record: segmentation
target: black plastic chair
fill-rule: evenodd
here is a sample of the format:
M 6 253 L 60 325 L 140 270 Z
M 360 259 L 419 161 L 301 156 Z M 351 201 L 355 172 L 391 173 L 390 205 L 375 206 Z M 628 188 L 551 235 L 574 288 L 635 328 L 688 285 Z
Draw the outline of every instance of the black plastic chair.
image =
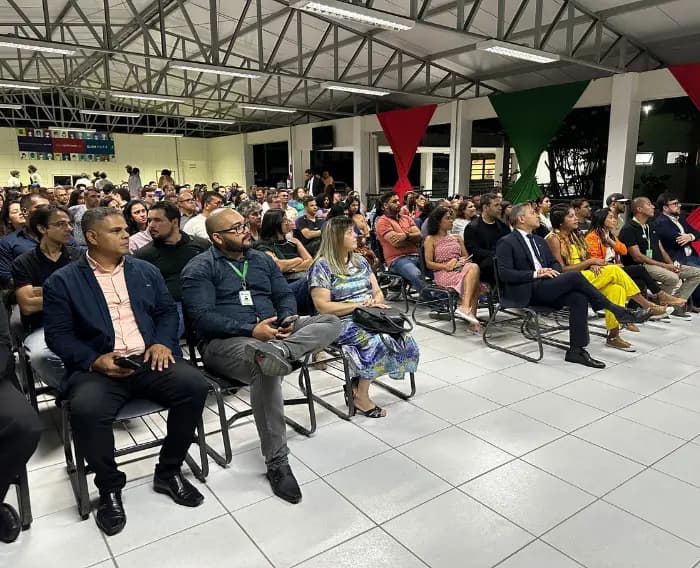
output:
M 30 497 L 27 471 L 25 466 L 13 483 L 15 485 L 21 525 L 23 531 L 29 529 L 33 520 Z
M 189 320 L 185 317 L 185 335 L 190 364 L 198 368 L 207 380 L 216 400 L 217 408 L 216 413 L 219 420 L 219 428 L 205 433 L 208 435 L 221 433 L 224 449 L 223 456 L 205 442 L 205 451 L 219 465 L 223 467 L 231 463 L 233 456 L 229 432 L 229 428 L 235 426 L 237 421 L 253 414 L 252 408 L 237 410 L 226 403 L 225 396 L 234 394 L 248 384 L 224 378 L 210 372 L 205 368 L 197 340 Z M 309 424 L 308 428 L 285 416 L 286 423 L 296 431 L 305 436 L 311 436 L 316 430 L 317 426 L 314 402 L 314 397 L 311 385 L 309 371 L 310 355 L 299 366 L 299 383 L 304 396 L 284 400 L 284 406 L 301 405 L 307 405 L 309 414 Z M 228 408 L 233 411 L 230 415 L 226 412 Z
M 533 362 L 539 362 L 543 357 L 543 345 L 548 345 L 563 349 L 569 349 L 569 343 L 553 336 L 568 329 L 568 312 L 564 310 L 557 310 L 551 307 L 530 305 L 523 307 L 510 302 L 504 295 L 500 279 L 498 259 L 494 257 L 494 272 L 496 292 L 498 299 L 484 329 L 482 337 L 485 344 L 490 348 Z M 490 337 L 493 331 L 498 328 L 518 329 L 527 341 L 508 347 L 495 343 Z M 538 351 L 537 356 L 531 356 L 516 349 L 532 342 L 536 342 Z M 547 317 L 553 320 L 552 324 L 542 323 L 541 317 Z M 499 319 L 499 314 L 504 316 Z
M 421 296 L 416 300 L 411 314 L 413 322 L 417 325 L 448 335 L 453 335 L 456 331 L 456 323 L 455 310 L 459 302 L 459 296 L 458 292 L 451 288 L 443 287 L 436 284 L 433 279 L 433 272 L 427 268 L 425 257 L 425 251 L 422 243 L 419 248 L 419 266 L 422 274 L 426 281 L 426 286 Z M 424 321 L 420 320 L 416 317 L 416 312 L 421 307 L 428 307 L 432 313 L 436 312 L 436 319 L 444 319 L 450 322 L 451 329 L 445 329 Z

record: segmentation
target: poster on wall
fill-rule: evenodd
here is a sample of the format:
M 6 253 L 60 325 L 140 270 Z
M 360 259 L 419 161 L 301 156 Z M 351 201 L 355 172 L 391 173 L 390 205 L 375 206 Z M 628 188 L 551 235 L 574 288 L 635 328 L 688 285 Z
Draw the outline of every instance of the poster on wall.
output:
M 20 160 L 82 161 L 95 162 L 106 162 L 115 160 L 114 143 L 111 133 L 99 132 L 94 133 L 78 132 L 56 129 L 16 128 Z

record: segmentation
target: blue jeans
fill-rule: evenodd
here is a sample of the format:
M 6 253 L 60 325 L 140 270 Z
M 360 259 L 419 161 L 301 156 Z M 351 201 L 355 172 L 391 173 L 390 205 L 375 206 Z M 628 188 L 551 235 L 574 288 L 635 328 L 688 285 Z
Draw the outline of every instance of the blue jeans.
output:
M 389 267 L 389 271 L 399 275 L 410 282 L 414 289 L 420 292 L 424 289 L 426 284 L 420 269 L 419 258 L 417 254 L 412 254 L 399 257 L 394 260 Z
M 45 341 L 44 332 L 43 327 L 33 332 L 26 337 L 23 342 L 33 371 L 37 377 L 47 385 L 54 388 L 59 389 L 63 380 L 65 374 L 65 370 L 61 359 L 48 348 Z

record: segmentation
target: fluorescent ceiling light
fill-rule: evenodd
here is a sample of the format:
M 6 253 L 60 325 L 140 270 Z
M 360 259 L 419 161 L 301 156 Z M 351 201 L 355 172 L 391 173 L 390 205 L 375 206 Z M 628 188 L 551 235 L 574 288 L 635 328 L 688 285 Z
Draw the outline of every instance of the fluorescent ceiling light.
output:
M 178 138 L 182 138 L 184 134 L 166 133 L 144 133 L 143 136 L 154 137 L 161 137 Z
M 8 81 L 0 78 L 0 88 L 12 88 L 21 89 L 38 90 L 42 88 L 41 84 L 34 83 L 30 83 L 15 81 Z
M 19 104 L 0 104 L 0 109 L 16 110 L 20 110 L 23 109 L 23 105 Z
M 141 93 L 121 92 L 109 92 L 113 97 L 140 100 L 161 102 L 182 103 L 186 102 L 187 98 L 162 95 Z
M 237 108 L 242 109 L 256 110 L 274 112 L 289 113 L 293 113 L 297 112 L 297 109 L 289 107 L 276 106 L 272 105 L 242 103 L 237 106 Z
M 67 128 L 57 127 L 50 127 L 49 130 L 54 131 L 78 132 L 85 133 L 96 133 L 95 129 L 70 128 L 66 127 Z
M 232 125 L 236 123 L 236 120 L 221 119 L 201 117 L 186 117 L 183 119 L 187 122 L 198 123 L 205 123 L 225 125 Z
M 511 43 L 495 40 L 487 40 L 482 42 L 477 43 L 476 48 L 479 50 L 486 51 L 509 57 L 540 63 L 551 63 L 559 60 L 560 56 L 556 54 Z
M 377 88 L 366 86 L 332 82 L 325 82 L 321 86 L 325 89 L 340 91 L 377 96 L 384 96 L 390 94 L 391 91 L 384 89 Z
M 415 24 L 413 20 L 384 12 L 335 0 L 301 0 L 291 4 L 290 8 L 296 9 L 324 16 L 342 19 L 394 31 L 405 31 L 413 28 Z
M 171 61 L 169 65 L 170 67 L 183 70 L 221 75 L 241 78 L 256 79 L 260 78 L 264 73 L 242 68 L 226 67 L 211 65 L 202 63 L 183 61 Z
M 5 47 L 28 50 L 65 55 L 73 55 L 77 52 L 76 48 L 63 44 L 10 36 L 0 35 L 0 47 Z
M 132 112 L 111 111 L 101 110 L 87 110 L 81 109 L 79 112 L 84 115 L 99 116 L 119 117 L 130 118 L 138 118 L 142 115 L 140 113 Z

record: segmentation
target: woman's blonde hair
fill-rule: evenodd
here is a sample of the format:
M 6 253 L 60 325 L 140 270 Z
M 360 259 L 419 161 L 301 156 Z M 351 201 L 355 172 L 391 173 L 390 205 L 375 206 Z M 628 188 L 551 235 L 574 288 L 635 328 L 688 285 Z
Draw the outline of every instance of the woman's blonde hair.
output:
M 347 264 L 349 260 L 355 268 L 359 268 L 360 265 L 354 253 L 345 254 L 344 243 L 344 235 L 347 230 L 354 227 L 354 223 L 349 217 L 343 216 L 338 216 L 327 220 L 323 228 L 320 247 L 314 259 L 314 263 L 323 258 L 328 264 L 332 272 L 336 274 L 348 274 Z

